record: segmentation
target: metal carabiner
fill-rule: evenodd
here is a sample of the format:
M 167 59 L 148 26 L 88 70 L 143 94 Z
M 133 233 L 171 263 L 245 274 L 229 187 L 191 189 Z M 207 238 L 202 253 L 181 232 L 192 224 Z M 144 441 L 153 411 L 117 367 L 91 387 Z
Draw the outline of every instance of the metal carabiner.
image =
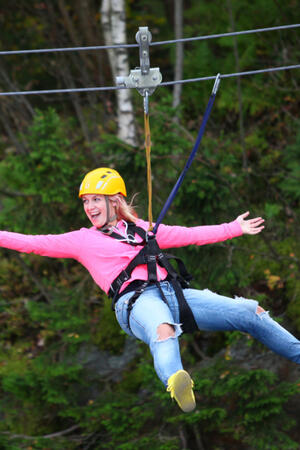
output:
M 217 92 L 219 87 L 220 81 L 220 73 L 218 73 L 216 77 L 214 85 L 212 90 L 212 94 L 215 95 Z
M 147 116 L 149 113 L 149 93 L 148 89 L 145 89 L 143 92 L 143 100 L 144 108 L 144 112 Z

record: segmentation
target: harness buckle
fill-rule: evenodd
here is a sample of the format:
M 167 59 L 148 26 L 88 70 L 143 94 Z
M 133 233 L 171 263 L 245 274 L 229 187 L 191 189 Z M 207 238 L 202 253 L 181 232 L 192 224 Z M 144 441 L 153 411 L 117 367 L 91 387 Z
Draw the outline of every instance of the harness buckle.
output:
M 145 258 L 146 262 L 156 262 L 156 255 L 145 255 Z
M 118 286 L 119 289 L 123 284 L 126 281 L 130 278 L 129 274 L 125 271 L 127 270 L 123 270 L 117 279 L 116 282 Z

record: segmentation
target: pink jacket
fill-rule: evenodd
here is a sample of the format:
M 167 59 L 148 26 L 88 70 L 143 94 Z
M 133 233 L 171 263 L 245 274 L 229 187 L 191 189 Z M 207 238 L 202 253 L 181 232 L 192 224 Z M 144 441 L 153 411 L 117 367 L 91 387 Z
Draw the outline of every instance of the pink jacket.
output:
M 95 226 L 57 235 L 26 235 L 14 232 L 0 231 L 0 246 L 26 253 L 33 253 L 44 256 L 62 258 L 72 258 L 80 262 L 89 272 L 98 286 L 107 293 L 112 282 L 137 254 L 141 250 L 140 246 L 134 247 L 103 234 Z M 157 234 L 157 241 L 161 249 L 172 248 L 193 245 L 204 245 L 219 242 L 239 236 L 243 234 L 240 224 L 236 221 L 219 225 L 190 227 L 160 225 Z M 138 279 L 147 280 L 147 266 L 142 265 L 135 268 L 129 281 L 123 285 L 122 291 L 129 282 Z M 162 280 L 167 276 L 166 271 L 158 266 L 158 279 Z M 138 219 L 136 224 L 146 230 L 148 229 L 148 222 Z M 124 230 L 124 224 L 120 221 L 117 225 L 120 230 Z

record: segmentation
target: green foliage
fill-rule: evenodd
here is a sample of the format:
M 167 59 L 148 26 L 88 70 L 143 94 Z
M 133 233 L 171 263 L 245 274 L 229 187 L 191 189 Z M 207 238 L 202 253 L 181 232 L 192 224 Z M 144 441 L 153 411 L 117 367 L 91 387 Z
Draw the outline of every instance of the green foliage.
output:
M 8 194 L 4 198 L 0 218 L 2 227 L 9 228 L 13 227 L 15 231 L 29 231 L 34 228 L 36 232 L 52 232 L 59 231 L 65 223 L 65 217 L 73 217 L 75 209 L 76 188 L 80 183 L 78 174 L 81 158 L 72 147 L 67 135 L 67 127 L 53 108 L 51 108 L 44 112 L 37 110 L 32 124 L 25 135 L 28 142 L 28 153 L 24 155 L 13 152 L 7 154 L 6 158 L 2 160 L 0 165 L 1 187 L 5 192 L 9 185 Z M 55 204 L 56 214 L 52 208 Z M 59 211 L 62 215 L 62 221 L 58 213 Z
M 284 55 L 289 52 L 290 61 L 297 60 L 299 52 L 293 42 L 296 32 L 283 32 L 276 32 L 276 37 L 271 33 L 260 33 L 235 37 L 205 40 L 198 43 L 190 43 L 185 46 L 185 78 L 215 75 L 220 72 L 221 74 L 232 73 L 284 65 Z M 278 17 L 282 17 L 282 9 L 278 3 L 271 1 L 257 0 L 251 4 L 246 0 L 235 2 L 230 2 L 236 30 L 231 30 L 229 6 L 229 2 L 219 0 L 212 2 L 193 2 L 185 11 L 185 36 L 204 36 L 232 31 L 260 28 L 262 23 L 265 27 L 278 25 Z M 276 85 L 285 85 L 287 89 L 265 89 L 267 81 L 265 77 L 257 75 L 253 78 L 243 77 L 241 81 L 242 90 L 243 112 L 248 121 L 267 109 L 272 110 L 280 107 L 290 87 L 290 74 L 278 74 Z M 220 111 L 214 112 L 215 118 L 220 112 L 223 122 L 230 127 L 235 122 L 238 104 L 236 79 L 223 79 L 221 83 L 216 107 Z M 184 93 L 184 105 L 189 116 L 201 114 L 201 107 L 208 96 L 210 89 L 206 81 L 196 87 L 192 84 L 186 86 Z M 294 23 L 295 18 L 300 16 L 295 2 L 290 1 L 284 11 L 286 23 Z M 239 68 L 234 56 L 234 44 L 236 40 L 238 52 Z M 249 16 L 253 17 L 250 25 Z
M 195 390 L 199 406 L 192 415 L 180 415 L 172 417 L 168 421 L 175 424 L 184 423 L 190 426 L 197 424 L 202 433 L 213 433 L 214 437 L 213 442 L 216 446 L 221 435 L 226 435 L 235 441 L 250 445 L 250 448 L 275 450 L 279 446 L 283 449 L 297 449 L 297 443 L 290 438 L 286 432 L 296 424 L 286 413 L 283 407 L 288 398 L 294 395 L 299 388 L 295 385 L 283 382 L 279 383 L 275 375 L 265 370 L 253 370 L 246 372 L 225 362 L 219 361 L 216 366 L 211 366 L 195 374 Z
M 109 349 L 111 353 L 119 354 L 121 353 L 125 343 L 126 334 L 120 329 L 119 325 L 116 320 L 111 306 L 111 302 L 112 301 L 108 300 L 103 302 L 101 309 L 94 311 L 95 317 L 92 330 L 93 331 L 92 336 L 93 341 L 99 348 L 104 350 Z
M 128 363 L 122 365 L 127 338 L 117 324 L 106 297 L 99 292 L 79 263 L 16 254 L 2 249 L 0 264 L 0 447 L 6 450 L 132 449 L 176 450 L 185 447 L 214 449 L 289 450 L 299 448 L 295 418 L 288 403 L 289 399 L 296 401 L 296 384 L 285 383 L 266 370 L 246 371 L 229 360 L 214 362 L 215 354 L 241 339 L 240 333 L 199 333 L 181 338 L 183 365 L 190 369 L 196 382 L 197 409 L 191 414 L 182 414 L 156 376 L 149 351 L 142 342 Z M 193 287 L 212 289 L 225 295 L 255 298 L 276 317 L 290 321 L 289 330 L 300 330 L 299 233 L 299 159 L 300 139 L 296 87 L 299 83 L 299 72 L 295 70 L 240 78 L 244 136 L 239 132 L 240 104 L 236 78 L 223 78 L 198 154 L 165 218 L 164 223 L 192 226 L 226 222 L 247 210 L 266 219 L 266 229 L 262 235 L 244 237 L 215 245 L 177 249 L 194 275 Z M 3 98 L 0 143 L 0 228 L 23 233 L 60 233 L 88 225 L 77 197 L 78 188 L 84 173 L 96 166 L 113 166 L 125 177 L 129 196 L 138 191 L 138 213 L 146 218 L 147 200 L 142 98 L 134 91 L 133 98 L 140 146 L 132 147 L 116 139 L 115 105 L 111 94 L 60 96 L 29 96 L 20 101 L 15 97 Z M 150 118 L 152 147 L 153 213 L 157 217 L 193 147 L 213 82 L 183 84 L 181 103 L 176 110 L 172 107 L 172 92 L 160 87 L 150 98 Z M 87 21 L 79 2 L 53 2 L 27 2 L 20 0 L 0 16 L 0 45 L 2 50 L 24 48 L 57 47 L 91 43 L 84 31 L 99 30 L 99 3 L 89 2 L 90 14 Z M 234 49 L 236 39 L 240 71 L 294 64 L 299 58 L 296 30 L 281 31 L 184 43 L 183 78 L 233 73 L 238 69 Z M 112 85 L 105 56 L 79 53 L 78 59 L 49 55 L 11 56 L 1 61 L 1 90 L 57 88 L 73 85 Z M 184 4 L 184 37 L 214 34 L 231 31 L 228 6 L 231 2 L 236 31 L 299 22 L 299 6 L 294 0 L 282 4 L 268 0 L 229 2 L 204 0 Z M 138 26 L 149 25 L 154 41 L 174 38 L 173 3 L 127 0 L 127 40 L 132 44 Z M 160 66 L 164 81 L 173 80 L 175 45 L 151 46 L 151 66 Z M 120 363 L 119 369 L 104 375 L 90 358 L 97 354 L 102 364 L 111 359 Z M 138 64 L 138 50 L 132 49 L 129 56 L 131 69 Z M 199 354 L 208 358 L 199 366 Z
M 300 174 L 300 133 L 298 132 L 295 143 L 287 147 L 283 155 L 282 159 L 285 167 L 285 172 L 282 171 L 281 180 L 279 183 L 279 186 L 292 204 L 296 206 L 299 205 L 300 195 L 300 188 L 299 184 Z

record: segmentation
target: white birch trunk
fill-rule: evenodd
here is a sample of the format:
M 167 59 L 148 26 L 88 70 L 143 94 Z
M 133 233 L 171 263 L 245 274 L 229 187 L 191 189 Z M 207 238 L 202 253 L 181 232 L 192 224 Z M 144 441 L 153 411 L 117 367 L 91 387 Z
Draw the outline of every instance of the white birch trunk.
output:
M 101 11 L 101 22 L 103 29 L 104 37 L 106 45 L 121 44 L 126 44 L 125 0 L 102 0 Z M 137 142 L 133 108 L 130 89 L 121 89 L 116 91 L 117 101 L 117 112 L 118 138 L 131 145 L 136 146 Z M 129 67 L 127 49 L 123 48 L 108 50 L 109 60 L 114 80 L 118 76 L 128 76 L 130 70 Z
M 183 0 L 174 0 L 174 13 L 175 35 L 175 39 L 181 39 L 183 35 Z M 176 42 L 176 55 L 174 75 L 174 80 L 176 81 L 182 79 L 183 69 L 183 42 Z M 176 108 L 180 103 L 181 99 L 182 85 L 180 84 L 175 84 L 173 91 L 173 107 Z

